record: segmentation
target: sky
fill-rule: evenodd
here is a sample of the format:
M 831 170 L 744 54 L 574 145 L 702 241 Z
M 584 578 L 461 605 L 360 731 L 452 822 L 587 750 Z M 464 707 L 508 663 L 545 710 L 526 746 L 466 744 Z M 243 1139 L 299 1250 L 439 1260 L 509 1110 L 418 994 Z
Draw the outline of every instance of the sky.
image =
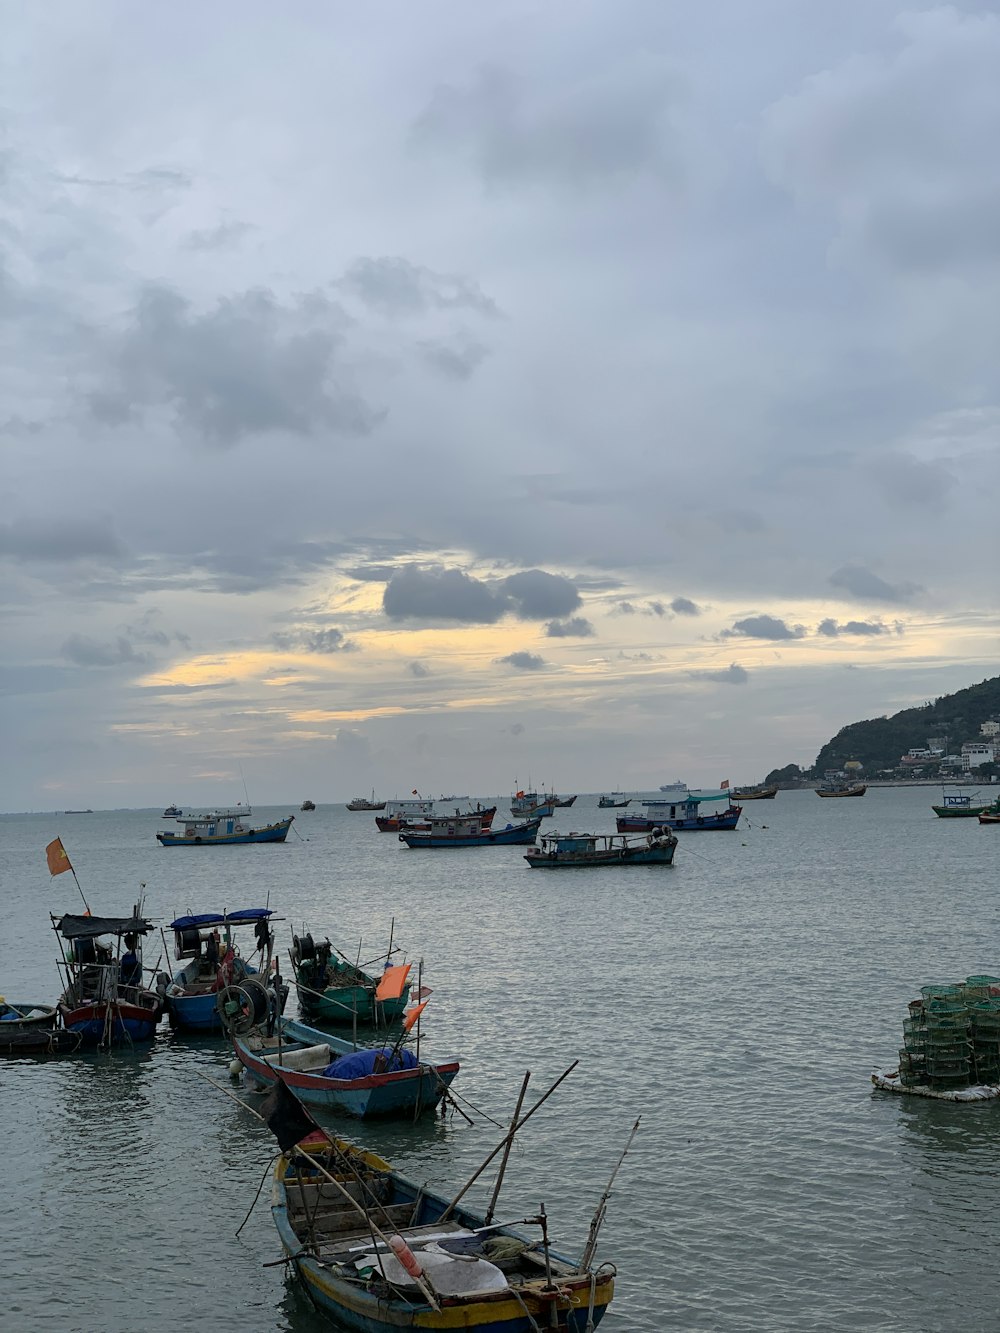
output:
M 807 765 L 840 726 L 921 703 L 996 674 L 1000 658 L 995 571 L 1000 470 L 1000 5 L 791 0 L 465 2 L 133 4 L 4 2 L 0 86 L 0 685 L 0 810 L 98 808 L 348 799 L 356 793 L 506 793 L 529 783 L 565 792 L 749 782 L 790 761 Z

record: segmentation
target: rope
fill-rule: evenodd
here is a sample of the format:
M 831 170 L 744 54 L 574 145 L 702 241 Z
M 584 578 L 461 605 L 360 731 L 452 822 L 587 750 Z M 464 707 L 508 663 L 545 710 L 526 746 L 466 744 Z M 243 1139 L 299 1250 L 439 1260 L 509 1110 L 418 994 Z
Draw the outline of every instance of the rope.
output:
M 272 1155 L 265 1167 L 265 1170 L 252 1203 L 243 1221 L 235 1233 L 237 1238 L 249 1219 L 259 1198 L 265 1182 L 272 1169 L 275 1162 L 281 1154 L 280 1153 Z
M 521 1307 L 529 1323 L 532 1333 L 542 1333 L 541 1329 L 535 1320 L 520 1294 L 515 1288 L 511 1287 L 510 1290 L 515 1299 Z

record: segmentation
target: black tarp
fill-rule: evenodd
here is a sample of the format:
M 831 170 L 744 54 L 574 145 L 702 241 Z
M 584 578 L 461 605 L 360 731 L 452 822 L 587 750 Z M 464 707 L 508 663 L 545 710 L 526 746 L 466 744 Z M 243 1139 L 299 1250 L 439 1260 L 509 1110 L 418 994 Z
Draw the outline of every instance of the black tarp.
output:
M 89 915 L 77 915 L 67 914 L 56 922 L 56 928 L 63 937 L 69 940 L 81 938 L 95 938 L 102 935 L 145 934 L 154 929 L 150 921 L 140 918 L 108 918 Z

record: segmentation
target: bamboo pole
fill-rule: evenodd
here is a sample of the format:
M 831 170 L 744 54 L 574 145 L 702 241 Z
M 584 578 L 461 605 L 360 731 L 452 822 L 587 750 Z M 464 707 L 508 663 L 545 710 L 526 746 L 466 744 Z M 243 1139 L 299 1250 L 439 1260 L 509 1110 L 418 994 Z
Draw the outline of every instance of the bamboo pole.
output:
M 512 1126 L 505 1137 L 487 1157 L 445 1209 L 438 1221 L 445 1221 L 470 1188 L 490 1163 L 503 1149 L 508 1140 L 514 1136 L 574 1069 L 579 1065 L 579 1060 L 575 1060 L 520 1120 Z
M 503 1154 L 489 1205 L 484 1216 L 484 1221 L 488 1224 L 492 1221 L 513 1141 L 512 1133 L 510 1133 L 506 1141 Z M 525 1074 L 518 1098 L 514 1114 L 510 1123 L 512 1132 L 520 1116 L 521 1108 L 531 1074 L 529 1069 Z
M 599 1231 L 603 1223 L 609 1198 L 614 1181 L 637 1132 L 641 1121 L 641 1116 L 636 1120 L 620 1157 L 614 1168 L 591 1222 L 588 1237 L 578 1268 L 582 1274 L 589 1268 L 595 1254 Z

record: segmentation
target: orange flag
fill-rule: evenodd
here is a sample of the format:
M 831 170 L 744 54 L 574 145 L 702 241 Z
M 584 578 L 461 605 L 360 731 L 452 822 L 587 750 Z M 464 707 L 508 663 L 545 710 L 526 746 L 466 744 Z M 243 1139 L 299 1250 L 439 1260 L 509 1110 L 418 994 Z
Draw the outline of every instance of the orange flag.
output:
M 73 868 L 60 838 L 56 837 L 46 848 L 46 854 L 48 867 L 52 876 L 62 873 Z
M 429 1002 L 426 1000 L 420 1004 L 409 1010 L 406 1014 L 403 1024 L 404 1031 L 409 1032 L 415 1024 L 421 1013 Z
M 392 999 L 399 999 L 403 994 L 412 964 L 408 963 L 386 968 L 376 990 L 376 1001 L 384 1001 Z

